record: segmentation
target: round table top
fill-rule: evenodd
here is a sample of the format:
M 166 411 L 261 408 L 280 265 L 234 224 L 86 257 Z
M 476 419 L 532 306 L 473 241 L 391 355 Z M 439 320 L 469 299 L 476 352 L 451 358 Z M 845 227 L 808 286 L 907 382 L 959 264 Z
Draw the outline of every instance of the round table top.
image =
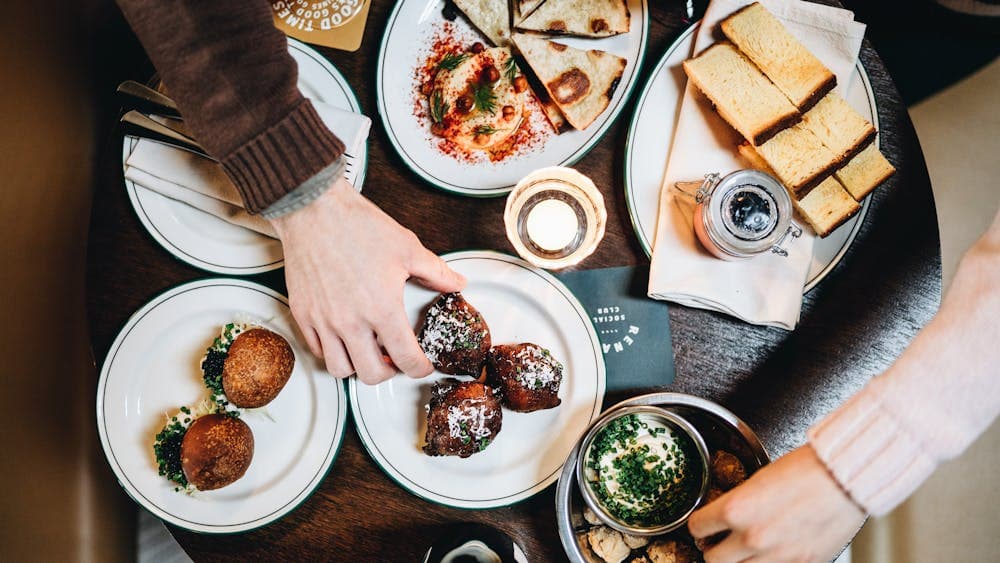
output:
M 899 172 L 874 194 L 871 209 L 853 245 L 833 272 L 805 297 L 800 325 L 792 332 L 749 325 L 720 314 L 673 305 L 669 308 L 677 379 L 668 387 L 607 394 L 605 407 L 638 393 L 667 390 L 688 393 L 722 403 L 753 427 L 774 458 L 803 443 L 806 429 L 885 369 L 937 310 L 941 292 L 938 230 L 930 183 L 916 134 L 891 78 L 867 41 L 860 55 L 876 92 L 883 151 Z M 407 493 L 386 476 L 368 456 L 354 431 L 348 431 L 335 465 L 311 498 L 282 520 L 250 533 L 214 537 L 172 528 L 174 536 L 193 559 L 418 560 L 445 526 L 460 521 L 488 522 L 508 532 L 535 561 L 565 559 L 558 537 L 554 506 L 554 485 L 527 501 L 495 510 L 469 511 L 432 504 Z M 132 313 L 160 292 L 183 282 L 212 276 L 175 259 L 148 235 L 133 212 L 123 186 L 113 84 L 125 79 L 147 76 L 152 70 L 124 22 L 113 21 L 106 45 L 121 56 L 105 77 L 99 97 L 104 118 L 88 250 L 88 306 L 94 356 L 102 363 L 114 337 Z M 364 194 L 417 235 L 429 249 L 440 253 L 467 248 L 488 248 L 514 253 L 502 230 L 503 199 L 475 199 L 449 194 L 426 185 L 402 163 L 377 123 L 369 140 L 369 166 Z M 576 166 L 599 185 L 608 206 L 607 234 L 595 254 L 582 264 L 583 269 L 648 263 L 634 235 L 627 211 L 621 170 L 628 123 L 636 95 L 596 147 Z M 373 0 L 362 48 L 354 53 L 318 48 L 343 72 L 359 96 L 364 112 L 377 120 L 373 70 L 384 25 L 394 4 L 388 0 Z M 649 45 L 639 82 L 643 84 L 660 55 L 686 28 L 683 1 L 651 2 Z M 284 292 L 283 270 L 248 278 Z

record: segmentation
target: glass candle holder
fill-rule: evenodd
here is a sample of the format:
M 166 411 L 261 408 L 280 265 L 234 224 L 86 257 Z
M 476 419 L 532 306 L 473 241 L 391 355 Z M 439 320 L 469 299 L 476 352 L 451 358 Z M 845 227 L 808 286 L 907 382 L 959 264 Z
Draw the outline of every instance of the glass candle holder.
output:
M 591 180 L 574 169 L 563 167 L 549 167 L 532 172 L 518 183 L 508 196 L 504 216 L 507 236 L 519 255 L 530 263 L 545 269 L 559 269 L 575 265 L 594 252 L 604 235 L 607 217 L 603 197 Z

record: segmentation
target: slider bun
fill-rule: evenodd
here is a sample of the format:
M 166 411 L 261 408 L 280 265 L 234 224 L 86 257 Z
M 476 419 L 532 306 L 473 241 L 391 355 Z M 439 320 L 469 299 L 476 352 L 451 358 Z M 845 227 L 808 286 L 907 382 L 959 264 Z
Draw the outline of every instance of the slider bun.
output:
M 287 382 L 293 370 L 295 359 L 292 349 L 285 339 L 271 331 L 259 327 L 239 334 L 230 347 L 224 363 L 222 379 L 223 388 L 229 401 L 238 407 L 245 408 L 257 408 L 270 403 L 280 392 Z
M 213 490 L 229 485 L 243 476 L 249 467 L 253 456 L 254 442 L 252 431 L 246 423 L 237 418 L 222 414 L 208 414 L 200 417 L 194 421 L 185 433 L 181 446 L 181 457 L 182 469 L 187 480 L 199 490 Z

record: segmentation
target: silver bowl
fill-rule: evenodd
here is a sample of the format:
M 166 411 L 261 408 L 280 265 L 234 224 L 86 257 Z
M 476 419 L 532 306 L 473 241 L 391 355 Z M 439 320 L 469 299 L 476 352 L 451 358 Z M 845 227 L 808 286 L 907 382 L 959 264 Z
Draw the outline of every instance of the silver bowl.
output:
M 683 525 L 701 501 L 707 491 L 709 479 L 709 455 L 706 444 L 697 429 L 686 420 L 674 412 L 659 407 L 647 405 L 634 405 L 608 410 L 592 425 L 580 443 L 579 454 L 576 458 L 576 479 L 585 502 L 597 516 L 607 525 L 622 532 L 633 535 L 660 535 L 671 531 Z M 589 484 L 585 469 L 591 446 L 596 436 L 612 422 L 628 415 L 635 415 L 647 419 L 657 419 L 666 426 L 681 432 L 691 440 L 697 451 L 700 470 L 696 478 L 700 480 L 697 495 L 669 521 L 656 526 L 640 526 L 624 521 L 608 511 Z
M 771 460 L 755 433 L 741 420 L 730 411 L 711 401 L 680 393 L 655 393 L 635 397 L 612 406 L 606 413 L 627 406 L 653 405 L 676 413 L 692 424 L 703 437 L 710 451 L 721 449 L 731 452 L 741 460 L 749 475 Z M 585 502 L 576 484 L 575 470 L 582 444 L 578 443 L 569 456 L 558 480 L 555 499 L 557 523 L 560 539 L 570 561 L 584 563 L 602 563 L 600 559 L 594 557 L 586 543 L 586 538 L 577 532 L 589 526 L 583 516 Z

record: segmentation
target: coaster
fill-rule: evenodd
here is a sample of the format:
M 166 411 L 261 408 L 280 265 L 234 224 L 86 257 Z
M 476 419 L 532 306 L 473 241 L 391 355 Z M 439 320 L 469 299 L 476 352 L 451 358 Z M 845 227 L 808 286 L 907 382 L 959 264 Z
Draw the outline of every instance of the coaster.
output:
M 574 294 L 588 312 L 602 346 L 607 370 L 607 392 L 669 386 L 672 382 L 675 374 L 667 303 L 647 298 L 649 265 L 562 272 L 553 272 Z
M 274 15 L 275 26 L 289 36 L 307 43 L 349 51 L 356 51 L 361 44 L 370 6 L 370 0 L 272 0 L 271 4 Z

